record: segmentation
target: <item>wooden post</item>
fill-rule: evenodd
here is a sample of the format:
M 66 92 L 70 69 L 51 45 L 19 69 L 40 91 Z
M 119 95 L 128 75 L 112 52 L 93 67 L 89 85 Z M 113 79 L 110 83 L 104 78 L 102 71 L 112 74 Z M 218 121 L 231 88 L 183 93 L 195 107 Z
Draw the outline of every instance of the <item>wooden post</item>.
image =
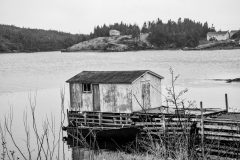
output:
M 99 125 L 103 124 L 102 123 L 102 113 L 100 112 L 98 113 Z
M 128 119 L 129 117 L 125 114 L 126 117 L 125 122 L 127 125 L 128 123 Z
M 164 139 L 166 135 L 166 129 L 165 125 L 166 127 L 165 120 L 165 115 L 163 115 L 162 118 L 162 129 L 163 127 Z
M 202 152 L 202 156 L 204 160 L 205 160 L 204 145 L 204 124 L 203 109 L 202 102 L 200 102 L 201 114 L 201 144 L 202 150 L 201 148 Z
M 68 126 L 69 124 L 69 112 L 67 108 L 67 114 Z
M 167 149 L 167 143 L 166 130 L 166 126 L 165 115 L 162 115 L 162 122 L 163 136 L 163 141 L 165 149 L 166 151 Z M 167 159 L 166 155 L 165 158 L 166 159 Z M 160 132 L 161 132 L 161 131 L 160 130 Z
M 92 118 L 92 124 L 96 125 L 95 124 L 95 120 L 96 116 L 95 118 L 96 114 L 95 116 L 96 113 L 93 113 L 94 116 Z
M 86 113 L 83 114 L 84 118 L 84 125 L 88 124 L 87 123 L 87 117 Z
M 116 123 L 116 118 L 114 116 L 113 121 L 115 125 Z
M 226 108 L 227 114 L 228 112 L 228 99 L 227 94 L 225 94 L 225 98 Z
M 120 124 L 122 124 L 122 114 L 120 112 Z

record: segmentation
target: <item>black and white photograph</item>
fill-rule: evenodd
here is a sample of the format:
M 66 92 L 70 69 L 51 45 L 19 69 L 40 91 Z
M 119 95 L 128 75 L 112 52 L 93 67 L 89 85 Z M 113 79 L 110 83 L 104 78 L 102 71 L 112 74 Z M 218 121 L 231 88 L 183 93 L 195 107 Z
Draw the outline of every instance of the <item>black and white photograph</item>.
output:
M 0 0 L 0 160 L 240 160 L 240 0 L 234 0 L 92 0 Z

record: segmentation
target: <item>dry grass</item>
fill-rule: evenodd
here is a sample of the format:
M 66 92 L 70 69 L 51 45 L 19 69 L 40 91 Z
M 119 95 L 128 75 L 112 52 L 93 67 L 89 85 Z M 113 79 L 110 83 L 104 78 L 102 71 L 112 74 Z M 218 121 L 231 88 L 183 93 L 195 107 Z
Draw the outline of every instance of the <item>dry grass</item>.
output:
M 203 45 L 211 43 L 214 43 L 210 41 L 203 39 L 205 40 L 200 40 L 199 43 L 199 45 Z
M 123 152 L 103 152 L 97 155 L 94 155 L 94 160 L 157 160 L 157 158 L 152 155 L 147 155 L 149 154 L 143 155 L 131 154 L 127 154 Z M 161 160 L 160 158 L 159 160 Z
M 91 149 L 90 151 L 88 150 L 83 151 L 83 149 L 78 149 L 81 150 L 78 155 L 76 154 L 73 159 L 90 160 L 163 160 L 163 158 L 159 158 L 151 154 L 128 154 L 124 152 L 113 152 L 101 151 L 98 153 L 93 153 L 93 152 Z

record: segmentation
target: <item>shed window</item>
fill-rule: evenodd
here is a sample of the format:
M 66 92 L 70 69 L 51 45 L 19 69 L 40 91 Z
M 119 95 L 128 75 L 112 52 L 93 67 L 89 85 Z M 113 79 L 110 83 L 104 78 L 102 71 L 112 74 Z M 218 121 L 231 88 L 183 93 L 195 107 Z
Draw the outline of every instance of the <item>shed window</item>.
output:
M 83 92 L 91 92 L 91 84 L 83 84 Z

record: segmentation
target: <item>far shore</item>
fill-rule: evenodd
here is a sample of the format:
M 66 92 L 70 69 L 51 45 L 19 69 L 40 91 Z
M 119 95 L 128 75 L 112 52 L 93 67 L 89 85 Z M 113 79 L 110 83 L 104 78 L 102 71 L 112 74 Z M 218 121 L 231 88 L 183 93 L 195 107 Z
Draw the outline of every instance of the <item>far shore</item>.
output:
M 155 48 L 155 49 L 136 50 L 117 51 L 111 51 L 95 50 L 86 50 L 70 51 L 59 50 L 53 51 L 39 51 L 23 52 L 25 51 L 21 52 L 0 52 L 0 54 L 8 54 L 25 53 L 30 53 L 28 54 L 32 53 L 45 52 L 55 52 L 59 51 L 64 52 L 100 52 L 104 53 L 113 52 L 129 52 L 146 51 L 180 51 L 178 50 L 187 51 L 207 51 L 224 50 L 235 50 L 240 49 L 240 46 L 235 46 L 237 47 L 215 47 L 204 49 L 199 49 L 191 48 L 187 49 L 179 48 L 160 49 Z

